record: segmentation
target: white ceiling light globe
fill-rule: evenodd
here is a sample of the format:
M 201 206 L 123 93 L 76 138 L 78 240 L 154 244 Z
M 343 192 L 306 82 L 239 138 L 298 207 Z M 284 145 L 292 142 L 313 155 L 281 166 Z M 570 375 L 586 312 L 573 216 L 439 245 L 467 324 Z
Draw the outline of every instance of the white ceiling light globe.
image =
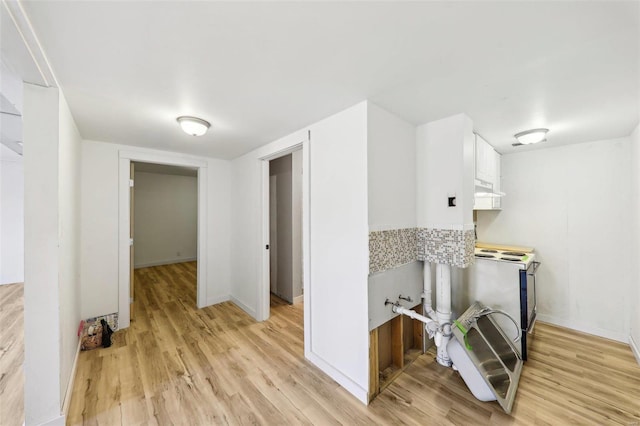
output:
M 182 116 L 177 118 L 177 120 L 181 127 L 184 132 L 190 135 L 195 136 L 201 136 L 205 134 L 210 127 L 210 123 L 202 119 L 194 117 L 188 116 Z
M 538 129 L 534 129 L 525 131 L 518 133 L 514 136 L 518 141 L 520 143 L 524 145 L 533 144 L 545 141 L 546 139 L 546 135 L 549 130 L 544 128 L 540 128 Z

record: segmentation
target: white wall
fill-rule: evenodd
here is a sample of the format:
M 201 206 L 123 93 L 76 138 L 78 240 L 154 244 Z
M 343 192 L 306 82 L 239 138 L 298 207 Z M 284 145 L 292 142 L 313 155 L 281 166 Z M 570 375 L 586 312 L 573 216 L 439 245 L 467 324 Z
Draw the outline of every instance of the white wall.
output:
M 198 198 L 196 177 L 142 172 L 135 172 L 134 195 L 134 248 L 134 264 L 136 268 L 187 261 L 196 260 L 197 256 L 197 206 Z
M 630 344 L 640 365 L 640 262 L 635 261 L 640 254 L 640 123 L 631 134 L 631 163 L 632 179 L 631 184 L 632 192 L 631 196 L 632 218 L 632 229 L 633 259 L 631 264 L 633 268 L 631 276 L 631 291 L 630 295 L 631 303 L 630 338 L 629 336 Z
M 79 249 L 79 166 L 80 137 L 65 100 L 57 89 L 25 84 L 23 125 L 25 148 L 24 152 L 25 190 L 25 415 L 25 423 L 29 425 L 61 420 L 62 405 L 71 376 L 78 343 L 76 332 L 80 320 Z
M 305 340 L 310 339 L 310 351 L 305 355 L 325 372 L 362 401 L 366 401 L 368 384 L 367 274 L 368 270 L 367 187 L 367 147 L 366 134 L 367 102 L 357 105 L 236 159 L 232 163 L 233 174 L 232 219 L 232 299 L 255 317 L 262 278 L 263 237 L 262 220 L 262 158 L 286 149 L 307 140 L 307 131 L 311 131 L 310 152 L 310 234 L 311 256 L 310 291 L 305 293 L 305 316 L 310 314 L 309 323 L 305 322 Z
M 3 152 L 0 156 L 0 284 L 24 282 L 24 169 L 23 158 L 4 147 L 0 146 Z
M 368 247 L 367 106 L 364 102 L 311 126 L 310 160 L 311 202 L 310 220 L 311 238 L 311 306 L 304 307 L 311 310 L 311 350 L 315 357 L 332 367 L 344 377 L 336 380 L 362 401 L 367 401 L 369 380 L 367 275 L 369 270 Z
M 61 338 L 59 315 L 60 302 L 58 251 L 58 222 L 59 218 L 58 191 L 58 90 L 25 84 L 23 122 L 25 181 L 25 282 L 24 292 L 25 306 L 24 312 L 25 334 L 25 425 L 40 424 L 60 417 L 62 399 L 61 390 Z
M 633 289 L 628 265 L 636 265 L 637 261 L 632 254 L 632 237 L 629 229 L 633 218 L 630 207 L 631 181 L 630 142 L 628 137 L 505 155 L 502 158 L 502 187 L 505 194 L 502 212 L 478 211 L 478 237 L 480 241 L 530 246 L 535 247 L 538 259 L 543 263 L 538 272 L 537 286 L 539 319 L 605 337 L 627 342 L 629 337 L 630 299 Z
M 368 150 L 367 154 L 368 194 L 368 217 L 369 231 L 376 231 L 416 227 L 416 190 L 417 184 L 416 167 L 416 127 L 372 103 L 369 103 L 367 125 Z M 396 316 L 384 302 L 387 298 L 395 300 L 399 294 L 408 295 L 419 304 L 422 285 L 421 263 L 416 261 L 408 265 L 370 275 L 368 279 L 368 299 L 369 329 L 375 328 Z
M 118 174 L 120 150 L 137 151 L 165 156 L 188 157 L 181 154 L 145 149 L 122 145 L 92 141 L 82 141 L 82 172 L 81 237 L 82 317 L 86 318 L 118 311 Z M 230 229 L 230 164 L 226 161 L 197 157 L 201 160 L 207 162 L 208 193 L 207 224 L 207 246 L 209 257 L 207 261 L 207 305 L 229 299 Z
M 422 125 L 417 128 L 417 149 L 416 153 L 418 183 L 417 190 L 417 221 L 419 227 L 446 229 L 473 229 L 473 220 L 472 215 L 474 198 L 474 147 L 473 124 L 470 118 L 463 114 L 459 114 Z M 448 207 L 448 199 L 451 195 L 456 197 L 456 207 Z
M 59 219 L 58 224 L 59 246 L 59 277 L 61 337 L 61 372 L 60 393 L 64 399 L 71 376 L 73 363 L 78 349 L 78 339 L 77 332 L 79 323 L 81 319 L 80 306 L 81 301 L 80 268 L 80 166 L 81 138 L 64 96 L 60 93 L 59 100 L 59 166 L 58 175 Z
M 416 127 L 408 123 L 374 104 L 369 103 L 368 108 L 367 130 L 368 138 L 367 166 L 368 174 L 368 222 L 370 231 L 377 231 L 391 229 L 411 228 L 416 226 Z

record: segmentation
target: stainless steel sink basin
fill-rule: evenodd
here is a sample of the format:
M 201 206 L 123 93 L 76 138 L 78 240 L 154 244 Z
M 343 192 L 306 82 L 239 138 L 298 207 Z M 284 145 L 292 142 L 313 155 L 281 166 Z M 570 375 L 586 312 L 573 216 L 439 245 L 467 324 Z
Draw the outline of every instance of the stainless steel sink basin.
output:
M 514 401 L 523 363 L 514 345 L 487 312 L 487 307 L 476 301 L 457 321 L 457 325 L 453 330 L 456 342 L 452 347 L 453 351 L 450 355 L 454 364 L 458 369 L 465 382 L 475 396 L 482 400 L 492 400 L 486 396 L 488 389 L 493 394 L 506 413 L 510 413 Z M 470 367 L 469 360 L 474 365 L 476 372 Z

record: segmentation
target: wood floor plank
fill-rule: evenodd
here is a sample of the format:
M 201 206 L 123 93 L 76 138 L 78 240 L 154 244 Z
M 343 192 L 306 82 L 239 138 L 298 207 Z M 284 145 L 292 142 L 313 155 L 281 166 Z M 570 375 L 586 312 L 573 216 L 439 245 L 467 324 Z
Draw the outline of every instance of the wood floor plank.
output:
M 496 402 L 480 402 L 473 397 L 457 372 L 436 364 L 433 349 L 418 358 L 368 406 L 363 405 L 336 383 L 304 358 L 303 306 L 290 304 L 273 297 L 270 320 L 258 324 L 232 302 L 196 310 L 196 263 L 189 263 L 137 269 L 136 316 L 129 329 L 114 333 L 112 348 L 81 352 L 67 424 L 72 425 L 328 425 L 551 425 L 578 424 L 583 425 L 640 424 L 640 368 L 627 345 L 542 323 L 538 324 L 532 341 L 530 360 L 525 364 L 512 414 L 507 416 Z M 0 348 L 0 416 L 0 425 L 22 425 L 22 382 L 22 285 L 0 289 L 0 318 L 13 337 L 3 332 Z
M 133 386 L 132 398 L 148 403 L 138 414 L 122 409 L 122 421 L 168 424 L 381 424 L 496 425 L 581 423 L 586 424 L 629 423 L 640 420 L 637 394 L 640 389 L 640 370 L 627 346 L 540 323 L 533 341 L 531 360 L 524 367 L 519 393 L 511 416 L 504 413 L 496 402 L 480 402 L 473 397 L 458 374 L 437 364 L 432 351 L 420 357 L 368 406 L 364 406 L 304 358 L 303 306 L 288 304 L 274 297 L 272 301 L 272 317 L 267 321 L 258 324 L 232 303 L 227 302 L 200 310 L 195 309 L 195 262 L 137 270 L 139 297 L 138 317 L 125 338 L 128 356 L 136 361 L 126 364 L 130 373 L 126 375 L 139 381 L 137 388 L 128 378 L 125 386 Z M 85 405 L 94 403 L 89 395 L 74 397 L 72 404 Z M 69 424 L 88 423 L 89 417 L 77 418 L 69 417 Z M 121 398 L 125 398 L 123 375 L 120 374 Z
M 23 392 L 24 384 L 24 376 L 22 368 L 24 361 L 24 340 L 23 335 L 24 323 L 23 310 L 24 300 L 23 283 L 0 285 L 0 425 L 15 426 L 24 424 L 24 396 Z

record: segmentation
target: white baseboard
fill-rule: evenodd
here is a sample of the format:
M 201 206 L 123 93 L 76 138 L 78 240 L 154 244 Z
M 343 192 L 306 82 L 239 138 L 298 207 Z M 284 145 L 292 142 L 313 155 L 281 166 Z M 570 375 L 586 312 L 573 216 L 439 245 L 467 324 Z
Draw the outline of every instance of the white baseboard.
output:
M 81 348 L 82 339 L 78 337 L 78 344 L 77 349 L 72 366 L 71 374 L 69 380 L 64 397 L 63 401 L 62 410 L 62 414 L 66 417 L 68 414 L 69 409 L 75 380 L 78 361 Z
M 10 280 L 12 281 L 0 282 L 0 285 L 8 285 L 21 284 L 25 281 L 24 280 L 20 281 L 16 281 Z
M 197 261 L 197 257 L 191 257 L 187 258 L 177 258 L 157 261 L 147 262 L 134 265 L 134 269 L 146 268 L 147 267 L 166 265 L 178 263 Z
M 326 374 L 334 380 L 365 405 L 368 405 L 368 391 L 363 388 L 348 377 L 330 365 L 315 353 L 310 352 L 306 354 L 306 358 Z
M 623 343 L 628 343 L 628 336 L 623 332 L 617 332 L 603 329 L 575 322 L 569 319 L 557 318 L 551 315 L 539 314 L 537 316 L 538 320 L 544 322 L 560 326 L 581 332 L 605 338 L 617 341 Z
M 230 300 L 230 296 L 228 295 L 224 295 L 222 296 L 215 296 L 207 299 L 206 306 L 209 306 L 228 301 Z
M 62 415 L 60 416 L 45 422 L 41 423 L 40 426 L 65 426 L 65 417 L 66 416 Z
M 637 342 L 635 342 L 632 336 L 629 336 L 629 344 L 638 364 L 640 365 L 640 347 Z
M 256 311 L 245 304 L 233 296 L 230 296 L 229 300 L 235 304 L 248 314 L 255 319 L 256 317 Z
M 297 304 L 302 303 L 304 299 L 304 295 L 302 295 L 294 297 L 293 302 L 293 304 Z

